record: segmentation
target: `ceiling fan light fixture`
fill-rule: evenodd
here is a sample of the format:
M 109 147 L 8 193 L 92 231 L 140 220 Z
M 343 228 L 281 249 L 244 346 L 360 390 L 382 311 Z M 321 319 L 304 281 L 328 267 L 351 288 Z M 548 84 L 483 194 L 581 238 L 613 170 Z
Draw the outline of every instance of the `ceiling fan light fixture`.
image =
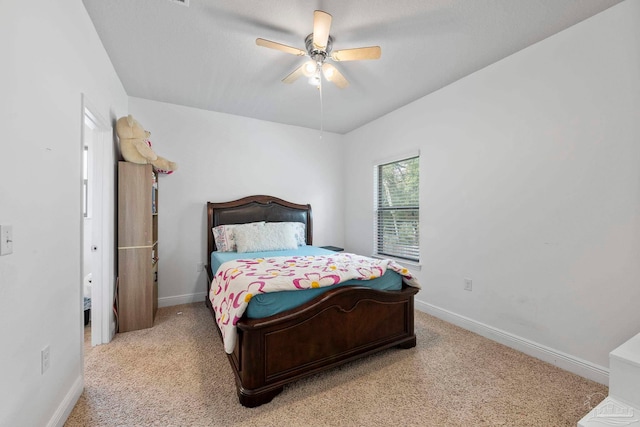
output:
M 322 72 L 327 80 L 333 83 L 340 88 L 346 88 L 349 84 L 348 82 L 338 69 L 331 64 L 325 62 L 322 66 Z
M 318 66 L 316 62 L 312 60 L 305 62 L 303 72 L 305 76 L 310 77 L 314 75 L 317 71 Z
M 311 76 L 308 81 L 310 85 L 315 86 L 319 86 L 321 82 L 321 77 L 319 73 L 316 73 Z
M 335 73 L 335 68 L 333 67 L 325 67 L 324 66 L 323 71 L 325 77 L 328 81 L 332 81 L 332 79 Z

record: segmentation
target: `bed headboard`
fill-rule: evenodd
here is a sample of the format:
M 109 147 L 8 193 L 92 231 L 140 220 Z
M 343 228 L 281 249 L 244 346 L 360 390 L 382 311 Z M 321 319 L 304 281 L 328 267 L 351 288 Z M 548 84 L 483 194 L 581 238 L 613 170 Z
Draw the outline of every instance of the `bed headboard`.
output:
M 207 202 L 207 237 L 208 245 L 207 258 L 216 249 L 212 231 L 213 227 L 226 224 L 237 224 L 261 221 L 272 222 L 303 222 L 306 226 L 306 243 L 311 246 L 313 233 L 312 226 L 312 215 L 311 206 L 289 202 L 272 196 L 260 195 L 255 195 L 232 201 L 219 203 Z

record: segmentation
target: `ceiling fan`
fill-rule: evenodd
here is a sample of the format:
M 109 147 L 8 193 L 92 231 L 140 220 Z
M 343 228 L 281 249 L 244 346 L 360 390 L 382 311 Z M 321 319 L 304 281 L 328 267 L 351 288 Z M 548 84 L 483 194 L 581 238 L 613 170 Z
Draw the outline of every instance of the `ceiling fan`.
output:
M 340 88 L 345 88 L 350 84 L 336 67 L 329 63 L 325 62 L 329 58 L 336 62 L 357 60 L 378 59 L 381 55 L 381 48 L 376 46 L 356 48 L 332 51 L 333 37 L 329 34 L 333 15 L 317 9 L 314 13 L 313 32 L 305 38 L 305 50 L 300 49 L 261 38 L 256 39 L 257 45 L 278 50 L 298 56 L 308 56 L 312 58 L 297 68 L 283 79 L 283 83 L 292 83 L 302 76 L 309 77 L 309 83 L 317 86 L 321 86 L 321 75 Z

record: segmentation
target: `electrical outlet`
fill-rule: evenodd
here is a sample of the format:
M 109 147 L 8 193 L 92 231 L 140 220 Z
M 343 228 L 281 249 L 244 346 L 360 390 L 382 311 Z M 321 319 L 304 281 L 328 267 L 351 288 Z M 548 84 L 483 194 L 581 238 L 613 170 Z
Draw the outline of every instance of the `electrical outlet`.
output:
M 48 345 L 42 349 L 41 352 L 41 374 L 43 374 L 49 369 L 50 365 L 50 348 Z
M 469 278 L 465 278 L 464 281 L 464 290 L 468 291 L 472 291 L 472 280 Z

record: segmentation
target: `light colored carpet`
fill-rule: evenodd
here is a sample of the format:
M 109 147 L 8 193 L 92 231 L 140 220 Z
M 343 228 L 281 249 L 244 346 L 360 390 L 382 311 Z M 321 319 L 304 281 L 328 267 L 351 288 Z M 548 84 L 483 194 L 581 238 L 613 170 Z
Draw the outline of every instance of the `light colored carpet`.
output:
M 567 372 L 421 312 L 416 312 L 415 322 L 418 345 L 412 349 L 391 349 L 327 372 L 291 384 L 269 404 L 250 409 L 241 406 L 236 397 L 233 375 L 210 313 L 203 303 L 160 308 L 153 328 L 116 335 L 111 344 L 85 349 L 85 390 L 64 426 L 430 426 L 573 426 L 609 393 L 606 387 Z

